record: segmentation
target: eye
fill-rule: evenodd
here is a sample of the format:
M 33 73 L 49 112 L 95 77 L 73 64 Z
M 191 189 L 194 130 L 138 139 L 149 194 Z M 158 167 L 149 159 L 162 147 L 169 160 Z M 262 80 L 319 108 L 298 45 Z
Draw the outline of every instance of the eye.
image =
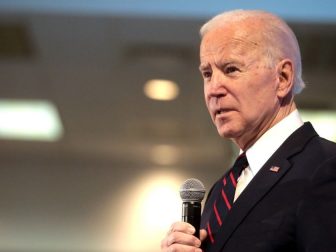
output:
M 226 67 L 225 67 L 224 71 L 227 75 L 228 74 L 234 73 L 239 71 L 241 70 L 239 68 L 235 66 L 230 65 Z
M 212 72 L 210 71 L 202 71 L 202 75 L 204 79 L 208 79 L 211 78 L 212 74 Z

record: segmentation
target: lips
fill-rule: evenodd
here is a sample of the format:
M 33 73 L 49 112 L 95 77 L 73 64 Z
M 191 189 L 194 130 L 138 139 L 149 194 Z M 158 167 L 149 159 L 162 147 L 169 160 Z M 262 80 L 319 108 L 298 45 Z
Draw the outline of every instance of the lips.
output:
M 215 116 L 222 114 L 226 112 L 232 111 L 230 110 L 232 109 L 220 108 L 218 109 L 216 109 L 214 115 L 215 113 Z
M 228 110 L 223 109 L 219 109 L 215 111 L 215 114 L 216 116 L 223 113 L 227 111 Z
M 226 113 L 233 111 L 232 109 L 224 108 L 219 108 L 214 110 L 213 109 L 214 118 L 216 118 L 222 116 Z

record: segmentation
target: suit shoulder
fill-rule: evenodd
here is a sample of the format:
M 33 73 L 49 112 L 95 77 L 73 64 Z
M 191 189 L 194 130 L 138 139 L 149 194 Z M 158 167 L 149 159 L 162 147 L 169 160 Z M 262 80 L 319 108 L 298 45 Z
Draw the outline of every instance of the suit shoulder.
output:
M 310 143 L 307 146 L 308 149 L 312 149 L 315 150 L 316 154 L 321 155 L 326 158 L 336 156 L 336 143 L 328 140 L 319 136 L 312 138 Z

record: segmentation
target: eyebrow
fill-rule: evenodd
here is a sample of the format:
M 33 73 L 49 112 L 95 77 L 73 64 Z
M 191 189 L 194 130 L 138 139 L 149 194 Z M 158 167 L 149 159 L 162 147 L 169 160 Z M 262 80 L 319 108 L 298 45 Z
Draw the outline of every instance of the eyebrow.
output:
M 201 63 L 199 66 L 199 71 L 200 71 L 204 70 L 210 66 L 210 64 L 208 63 Z
M 223 65 L 233 64 L 237 64 L 241 66 L 244 66 L 245 64 L 241 62 L 240 63 L 237 59 L 231 58 L 230 58 L 223 60 L 223 59 L 219 61 L 219 62 L 215 64 L 218 68 L 219 67 Z M 208 63 L 201 63 L 199 67 L 199 71 L 202 71 L 210 67 L 210 64 Z

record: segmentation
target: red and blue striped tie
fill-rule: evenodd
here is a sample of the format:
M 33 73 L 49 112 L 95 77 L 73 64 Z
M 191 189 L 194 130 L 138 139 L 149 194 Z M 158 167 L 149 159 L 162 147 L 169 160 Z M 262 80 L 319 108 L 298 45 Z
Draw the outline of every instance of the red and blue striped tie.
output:
M 214 244 L 216 240 L 216 235 L 223 224 L 223 221 L 228 212 L 231 210 L 233 203 L 234 196 L 237 183 L 237 180 L 241 173 L 243 169 L 247 167 L 248 165 L 247 159 L 245 153 L 242 153 L 237 159 L 232 167 L 223 178 L 221 182 L 221 188 L 218 192 L 216 199 L 213 204 L 212 208 L 213 211 L 208 222 L 206 227 L 208 234 L 210 243 Z

